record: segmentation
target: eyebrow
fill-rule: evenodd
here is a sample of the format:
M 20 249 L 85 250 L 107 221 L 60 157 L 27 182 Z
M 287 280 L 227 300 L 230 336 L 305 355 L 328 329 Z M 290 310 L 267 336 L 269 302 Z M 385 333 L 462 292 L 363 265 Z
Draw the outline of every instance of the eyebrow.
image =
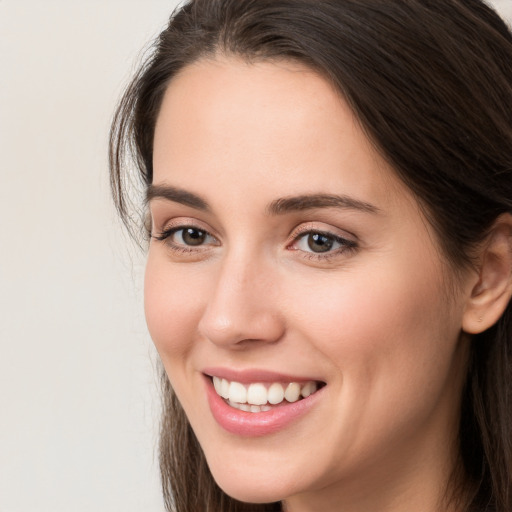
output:
M 210 210 L 208 203 L 201 197 L 193 193 L 187 191 L 183 189 L 167 185 L 156 185 L 150 184 L 147 189 L 146 194 L 146 204 L 155 199 L 164 199 L 185 205 L 199 210 L 206 211 Z
M 267 214 L 272 215 L 281 215 L 287 213 L 322 208 L 339 208 L 353 210 L 375 214 L 380 212 L 379 208 L 367 202 L 343 195 L 337 195 L 320 193 L 318 194 L 307 194 L 276 199 L 269 204 L 266 209 Z M 163 199 L 182 204 L 203 211 L 211 211 L 209 204 L 201 197 L 193 193 L 180 188 L 168 185 L 156 185 L 150 184 L 146 193 L 146 204 L 154 199 Z
M 267 208 L 268 213 L 272 215 L 277 215 L 295 211 L 300 211 L 321 208 L 338 208 L 354 210 L 374 214 L 380 212 L 379 208 L 371 204 L 348 196 L 342 195 L 324 194 L 320 193 L 286 197 L 272 201 Z

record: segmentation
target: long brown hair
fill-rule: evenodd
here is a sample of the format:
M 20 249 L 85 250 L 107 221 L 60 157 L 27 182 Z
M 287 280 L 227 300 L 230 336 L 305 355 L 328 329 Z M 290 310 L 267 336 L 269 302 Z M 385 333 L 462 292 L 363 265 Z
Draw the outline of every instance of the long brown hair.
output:
M 333 83 L 348 102 L 372 143 L 416 196 L 437 234 L 442 249 L 455 270 L 471 264 L 470 249 L 485 237 L 494 220 L 502 213 L 512 212 L 512 34 L 497 14 L 481 0 L 194 0 L 177 9 L 155 43 L 152 52 L 128 88 L 119 105 L 112 127 L 110 151 L 111 183 L 116 205 L 124 221 L 132 227 L 133 214 L 129 162 L 135 162 L 142 189 L 152 183 L 152 154 L 155 123 L 167 84 L 182 68 L 199 59 L 222 53 L 251 60 L 291 59 L 306 64 Z M 473 338 L 468 374 L 463 396 L 459 431 L 461 462 L 465 486 L 459 493 L 466 496 L 464 510 L 508 512 L 512 510 L 512 312 L 510 304 L 498 324 Z M 213 481 L 200 446 L 163 371 L 162 375 L 163 411 L 160 444 L 160 458 L 163 488 L 169 512 L 229 512 L 281 510 L 281 504 L 253 505 L 240 503 L 224 494 Z

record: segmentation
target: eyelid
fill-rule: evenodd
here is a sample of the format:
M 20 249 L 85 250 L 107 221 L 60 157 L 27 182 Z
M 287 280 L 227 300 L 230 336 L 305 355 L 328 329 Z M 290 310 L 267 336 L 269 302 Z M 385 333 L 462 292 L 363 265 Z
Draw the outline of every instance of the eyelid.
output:
M 347 253 L 355 252 L 359 247 L 356 235 L 341 233 L 339 232 L 342 231 L 331 226 L 329 227 L 325 226 L 321 227 L 316 223 L 307 223 L 300 226 L 291 233 L 291 241 L 287 244 L 287 248 L 301 253 L 301 257 L 310 260 L 319 262 L 326 261 L 334 258 L 348 255 Z M 308 234 L 319 234 L 330 238 L 341 246 L 334 249 L 323 252 L 308 251 L 295 246 Z
M 175 252 L 183 252 L 196 253 L 209 250 L 213 246 L 220 246 L 219 238 L 213 233 L 211 229 L 204 227 L 203 223 L 193 218 L 183 217 L 179 217 L 163 223 L 163 227 L 159 229 L 154 228 L 151 234 L 152 238 L 165 244 L 171 250 Z M 190 228 L 203 232 L 214 241 L 196 246 L 178 243 L 173 240 L 173 235 L 178 232 Z
M 357 245 L 358 241 L 358 237 L 352 233 L 323 223 L 307 222 L 296 227 L 292 232 L 289 238 L 292 243 L 294 241 L 302 235 L 313 232 L 323 234 L 351 242 Z
M 179 226 L 163 230 L 162 232 L 156 235 L 152 235 L 155 239 L 160 241 L 165 240 L 169 238 L 173 235 L 181 231 L 184 231 L 188 229 L 193 229 L 204 233 L 215 240 L 215 237 L 205 230 L 196 226 L 188 225 L 182 225 L 184 226 Z
M 151 235 L 153 236 L 155 231 L 157 231 L 161 234 L 171 232 L 169 231 L 190 228 L 199 229 L 197 230 L 203 231 L 210 235 L 218 241 L 219 238 L 210 227 L 198 219 L 190 217 L 176 217 L 160 223 L 153 221 Z M 162 225 L 159 229 L 158 225 Z

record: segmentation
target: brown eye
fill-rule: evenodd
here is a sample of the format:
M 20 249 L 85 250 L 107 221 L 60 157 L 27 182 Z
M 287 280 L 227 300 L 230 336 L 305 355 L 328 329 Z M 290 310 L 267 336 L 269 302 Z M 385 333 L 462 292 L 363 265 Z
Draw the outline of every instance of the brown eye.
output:
M 307 237 L 307 244 L 309 249 L 314 252 L 318 253 L 327 252 L 331 250 L 333 246 L 335 241 L 333 238 L 321 233 L 310 233 Z
M 356 248 L 357 246 L 356 242 L 336 235 L 331 233 L 319 231 L 310 231 L 301 234 L 295 239 L 294 246 L 297 249 L 306 253 L 315 254 L 319 255 L 324 254 L 328 255 L 328 253 L 333 254 Z
M 207 237 L 207 232 L 194 228 L 185 228 L 179 230 L 175 232 L 175 237 L 181 238 L 184 244 L 191 246 L 197 246 L 202 245 L 205 241 Z M 179 235 L 181 232 L 181 237 Z
M 154 235 L 154 239 L 166 242 L 166 244 L 172 248 L 182 248 L 182 249 L 199 247 L 205 245 L 218 245 L 218 241 L 208 232 L 202 229 L 192 226 L 182 226 L 164 231 L 158 235 Z

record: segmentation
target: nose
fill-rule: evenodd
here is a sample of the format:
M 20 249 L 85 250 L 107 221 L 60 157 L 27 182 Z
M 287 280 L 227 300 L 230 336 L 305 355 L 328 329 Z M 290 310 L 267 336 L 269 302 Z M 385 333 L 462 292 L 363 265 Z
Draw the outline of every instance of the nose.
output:
M 285 323 L 282 313 L 279 309 L 279 283 L 273 270 L 254 261 L 241 256 L 230 258 L 219 264 L 220 268 L 213 281 L 209 298 L 198 326 L 200 334 L 215 344 L 227 348 L 241 348 L 247 346 L 248 341 L 252 347 L 256 343 L 270 343 L 278 341 L 283 335 L 285 330 Z

